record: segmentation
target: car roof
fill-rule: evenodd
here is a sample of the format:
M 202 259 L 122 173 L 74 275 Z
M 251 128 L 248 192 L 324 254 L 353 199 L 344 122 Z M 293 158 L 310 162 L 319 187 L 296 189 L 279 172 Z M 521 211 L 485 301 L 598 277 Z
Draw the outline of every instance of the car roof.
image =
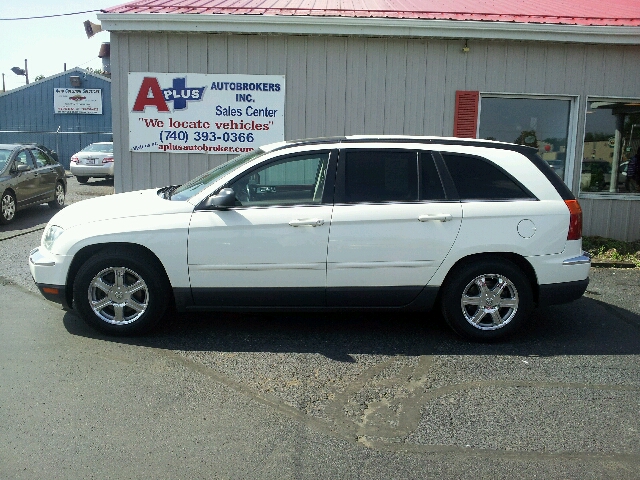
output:
M 349 136 L 321 137 L 279 142 L 259 147 L 264 151 L 269 152 L 289 147 L 308 145 L 362 143 L 415 143 L 430 144 L 475 146 L 491 148 L 511 150 L 527 154 L 536 153 L 537 149 L 527 146 L 489 140 L 449 137 L 425 136 L 381 135 L 353 135 Z

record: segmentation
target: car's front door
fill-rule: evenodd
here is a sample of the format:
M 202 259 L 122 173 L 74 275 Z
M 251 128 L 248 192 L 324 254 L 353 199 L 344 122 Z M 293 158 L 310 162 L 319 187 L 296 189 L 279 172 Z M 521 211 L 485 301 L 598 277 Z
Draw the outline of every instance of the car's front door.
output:
M 326 258 L 332 207 L 330 197 L 333 190 L 333 175 L 327 175 L 327 171 L 333 168 L 328 150 L 275 159 L 240 176 L 228 185 L 236 192 L 237 205 L 227 210 L 194 210 L 189 231 L 188 258 L 189 272 L 194 303 L 198 306 L 235 307 L 264 306 L 323 306 L 325 302 Z
M 20 207 L 34 203 L 38 200 L 40 193 L 38 185 L 38 176 L 30 152 L 26 149 L 22 149 L 15 155 L 10 172 L 14 179 L 14 183 L 16 195 L 17 206 Z M 23 166 L 28 166 L 28 170 L 19 171 L 25 167 Z
M 327 263 L 327 305 L 332 306 L 363 307 L 406 306 L 417 297 L 444 259 L 453 245 L 461 224 L 462 211 L 460 201 L 447 199 L 435 164 L 430 152 L 419 153 L 415 150 L 378 150 L 344 150 L 340 152 L 338 174 L 336 184 L 336 203 L 333 211 Z

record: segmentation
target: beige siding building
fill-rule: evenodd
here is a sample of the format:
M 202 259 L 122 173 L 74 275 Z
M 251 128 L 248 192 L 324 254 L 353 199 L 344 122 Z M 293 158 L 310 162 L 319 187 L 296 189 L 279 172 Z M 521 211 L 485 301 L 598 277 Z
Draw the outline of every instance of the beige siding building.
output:
M 141 72 L 157 79 L 164 94 L 163 78 L 185 78 L 189 88 L 189 75 L 216 80 L 251 74 L 261 86 L 264 79 L 281 76 L 285 87 L 281 115 L 273 121 L 283 123 L 282 139 L 359 134 L 384 134 L 468 136 L 534 145 L 578 197 L 585 215 L 584 233 L 627 240 L 640 239 L 640 194 L 625 187 L 625 162 L 640 144 L 640 12 L 618 6 L 618 12 L 589 0 L 586 5 L 603 11 L 597 20 L 576 14 L 570 1 L 544 2 L 537 17 L 519 12 L 495 12 L 503 17 L 486 15 L 492 1 L 450 2 L 455 13 L 400 11 L 406 2 L 386 2 L 399 8 L 363 14 L 363 10 L 339 8 L 339 2 L 326 1 L 326 8 L 310 11 L 291 10 L 291 2 L 274 1 L 268 10 L 259 1 L 242 2 L 243 10 L 229 2 L 177 2 L 169 9 L 151 0 L 142 8 L 139 1 L 105 10 L 98 17 L 111 35 L 113 130 L 117 161 L 116 188 L 118 192 L 182 183 L 233 157 L 229 154 L 165 150 L 159 147 L 137 148 L 134 138 L 140 123 L 133 113 L 132 73 Z M 173 111 L 189 112 L 173 100 Z M 147 105 L 143 114 L 159 113 Z

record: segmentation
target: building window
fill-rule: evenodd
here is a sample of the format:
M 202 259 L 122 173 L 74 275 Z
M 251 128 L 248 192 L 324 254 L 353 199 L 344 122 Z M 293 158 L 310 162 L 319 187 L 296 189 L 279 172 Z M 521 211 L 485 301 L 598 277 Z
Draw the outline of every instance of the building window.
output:
M 537 148 L 540 155 L 564 181 L 568 181 L 567 153 L 571 148 L 569 144 L 569 137 L 571 114 L 574 101 L 570 98 L 563 98 L 532 96 L 495 96 L 481 93 L 478 138 L 526 145 Z
M 588 194 L 639 194 L 638 182 L 640 178 L 640 170 L 634 158 L 640 147 L 640 100 L 631 100 L 588 98 L 587 105 L 583 151 L 580 180 L 580 192 Z

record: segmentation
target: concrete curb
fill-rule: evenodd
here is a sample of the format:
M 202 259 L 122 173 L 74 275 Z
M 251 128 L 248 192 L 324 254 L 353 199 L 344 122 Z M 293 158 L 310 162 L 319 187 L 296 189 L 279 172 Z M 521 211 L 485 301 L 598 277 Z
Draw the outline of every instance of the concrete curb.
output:
M 636 265 L 634 263 L 626 261 L 620 261 L 606 260 L 598 261 L 592 259 L 591 266 L 597 268 L 636 268 Z
M 13 238 L 31 233 L 39 230 L 43 230 L 46 226 L 46 222 L 26 229 L 4 232 L 0 232 L 0 241 L 7 240 Z

